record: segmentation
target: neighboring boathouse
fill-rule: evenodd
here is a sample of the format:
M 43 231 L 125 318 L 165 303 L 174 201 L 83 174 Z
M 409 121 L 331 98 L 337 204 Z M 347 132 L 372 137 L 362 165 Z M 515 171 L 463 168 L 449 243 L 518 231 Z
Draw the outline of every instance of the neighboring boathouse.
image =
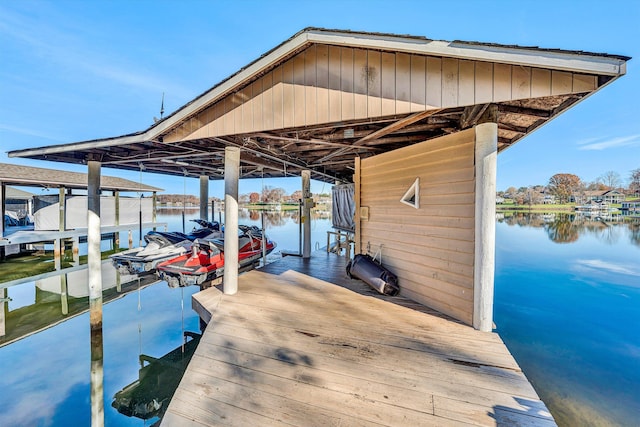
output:
M 90 180 L 104 167 L 139 170 L 200 178 L 201 194 L 206 194 L 208 179 L 226 179 L 225 207 L 229 230 L 234 230 L 233 213 L 237 206 L 237 178 L 303 176 L 305 209 L 309 208 L 308 177 L 332 183 L 355 183 L 355 252 L 381 252 L 384 264 L 398 275 L 402 296 L 431 308 L 483 332 L 493 330 L 493 301 L 496 155 L 595 92 L 626 73 L 626 56 L 458 41 L 440 41 L 419 37 L 310 28 L 303 30 L 148 129 L 129 135 L 11 152 L 9 156 L 88 164 Z M 224 294 L 236 293 L 238 278 L 225 276 Z M 226 297 L 228 301 L 242 301 L 242 286 L 237 297 Z
M 18 252 L 26 245 L 53 241 L 56 265 L 65 240 L 72 240 L 76 255 L 78 239 L 87 235 L 87 174 L 52 169 L 0 163 L 0 211 L 20 218 L 20 223 L 7 224 L 4 220 L 0 225 L 0 257 Z M 101 176 L 101 211 L 103 234 L 152 226 L 156 226 L 156 193 L 162 189 L 117 177 L 109 176 Z M 34 194 L 11 187 L 13 186 L 47 190 L 46 194 Z M 146 193 L 147 197 L 141 197 Z

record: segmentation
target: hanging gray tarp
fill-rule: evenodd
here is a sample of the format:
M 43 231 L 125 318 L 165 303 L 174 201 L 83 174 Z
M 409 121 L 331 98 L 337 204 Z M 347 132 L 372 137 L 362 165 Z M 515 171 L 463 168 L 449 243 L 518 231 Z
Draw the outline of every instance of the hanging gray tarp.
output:
M 354 220 L 355 210 L 355 205 L 354 196 L 355 188 L 353 183 L 350 184 L 334 185 L 332 189 L 332 218 L 333 228 L 344 231 L 351 232 L 355 232 L 355 224 Z

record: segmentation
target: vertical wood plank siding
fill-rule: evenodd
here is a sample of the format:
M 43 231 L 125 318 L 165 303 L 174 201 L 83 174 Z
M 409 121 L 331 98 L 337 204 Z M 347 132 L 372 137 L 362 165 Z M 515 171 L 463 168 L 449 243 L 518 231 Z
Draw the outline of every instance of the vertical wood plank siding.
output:
M 373 253 L 382 245 L 382 262 L 398 275 L 403 295 L 467 323 L 472 324 L 473 304 L 475 179 L 474 166 L 474 151 L 475 131 L 472 129 L 361 160 L 359 169 L 360 193 L 360 205 L 369 208 L 369 219 L 360 223 L 360 249 L 365 253 L 368 245 Z M 420 210 L 400 203 L 400 199 L 416 178 L 420 177 Z
M 197 114 L 194 120 L 189 120 L 164 137 L 166 142 L 198 138 L 264 131 L 301 126 L 308 126 L 344 120 L 361 119 L 422 111 L 427 109 L 452 107 L 595 90 L 597 86 L 597 77 L 513 65 L 434 57 L 403 53 L 392 53 L 336 46 L 312 45 L 312 46 Z

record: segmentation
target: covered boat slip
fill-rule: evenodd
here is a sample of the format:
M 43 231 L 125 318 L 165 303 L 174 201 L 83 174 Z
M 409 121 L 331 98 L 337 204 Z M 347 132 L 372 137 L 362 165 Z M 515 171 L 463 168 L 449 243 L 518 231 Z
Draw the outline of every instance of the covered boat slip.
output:
M 498 335 L 480 332 L 405 298 L 380 296 L 358 280 L 348 279 L 345 273 L 345 257 L 315 251 L 310 259 L 289 257 L 238 277 L 241 292 L 234 296 L 225 295 L 215 287 L 193 295 L 193 306 L 209 324 L 163 419 L 162 426 L 242 425 L 391 425 L 395 426 L 502 425 L 552 426 L 556 424 Z
M 628 56 L 459 41 L 447 42 L 412 36 L 308 28 L 303 30 L 144 131 L 122 136 L 10 152 L 8 156 L 87 164 L 89 179 L 89 259 L 98 259 L 100 167 L 105 167 L 200 178 L 200 195 L 207 195 L 209 179 L 225 179 L 225 230 L 234 234 L 238 226 L 238 179 L 302 176 L 304 240 L 303 259 L 291 258 L 287 262 L 313 263 L 310 248 L 310 178 L 332 183 L 354 183 L 356 253 L 383 251 L 384 265 L 397 274 L 402 296 L 429 307 L 449 317 L 362 295 L 325 282 L 342 283 L 345 268 L 327 258 L 303 274 L 286 271 L 276 276 L 265 270 L 237 277 L 238 250 L 233 239 L 225 239 L 224 295 L 214 287 L 197 297 L 204 317 L 213 317 L 173 401 L 164 425 L 266 424 L 331 425 L 554 424 L 493 328 L 493 304 L 496 156 L 530 133 L 625 74 Z M 94 326 L 101 318 L 98 263 L 89 293 L 96 304 Z
M 88 206 L 88 197 L 82 193 L 88 188 L 88 174 L 60 170 L 0 163 L 0 201 L 3 208 L 11 185 L 51 190 L 39 195 L 23 192 L 30 208 L 29 214 L 33 217 L 33 224 L 29 226 L 15 227 L 5 227 L 4 222 L 0 223 L 0 251 L 19 250 L 20 245 L 47 242 L 57 242 L 55 253 L 59 254 L 61 244 L 66 240 L 72 240 L 76 252 L 79 239 L 87 236 L 88 232 L 87 214 Z M 102 176 L 101 181 L 101 190 L 111 192 L 111 196 L 101 196 L 102 234 L 115 236 L 116 233 L 133 229 L 145 229 L 167 225 L 156 222 L 156 193 L 163 189 L 112 176 Z M 123 195 L 134 193 L 134 197 L 124 197 Z M 146 192 L 148 197 L 139 197 Z

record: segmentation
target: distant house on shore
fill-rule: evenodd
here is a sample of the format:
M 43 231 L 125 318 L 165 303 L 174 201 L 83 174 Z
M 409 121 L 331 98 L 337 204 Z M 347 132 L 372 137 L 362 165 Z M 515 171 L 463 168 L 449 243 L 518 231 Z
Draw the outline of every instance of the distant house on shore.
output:
M 574 194 L 572 198 L 574 202 L 583 204 L 592 201 L 600 203 L 617 204 L 622 203 L 625 199 L 625 195 L 617 190 L 601 190 L 597 191 L 587 191 L 578 194 Z
M 623 201 L 621 204 L 621 208 L 619 209 L 626 211 L 640 211 L 640 198 L 636 199 L 634 199 Z

